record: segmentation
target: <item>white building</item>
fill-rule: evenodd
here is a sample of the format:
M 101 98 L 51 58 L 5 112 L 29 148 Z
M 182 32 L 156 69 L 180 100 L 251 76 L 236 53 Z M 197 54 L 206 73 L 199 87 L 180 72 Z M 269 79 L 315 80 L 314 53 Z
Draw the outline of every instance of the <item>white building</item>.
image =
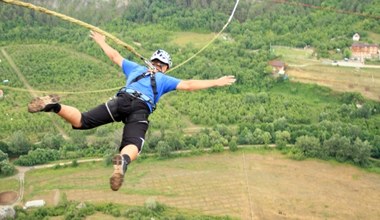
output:
M 32 200 L 34 201 L 30 201 L 26 202 L 23 208 L 26 209 L 34 207 L 42 207 L 47 203 L 43 200 Z
M 352 38 L 354 42 L 355 41 L 360 41 L 360 35 L 357 33 L 355 33 Z

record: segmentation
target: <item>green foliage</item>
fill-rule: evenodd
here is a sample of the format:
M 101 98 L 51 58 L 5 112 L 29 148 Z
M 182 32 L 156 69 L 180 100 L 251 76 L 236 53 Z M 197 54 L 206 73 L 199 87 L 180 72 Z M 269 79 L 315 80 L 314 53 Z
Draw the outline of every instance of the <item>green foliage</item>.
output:
M 275 58 L 270 50 L 270 45 L 284 45 L 298 47 L 309 45 L 314 48 L 318 57 L 327 57 L 338 48 L 343 51 L 344 56 L 348 56 L 353 32 L 360 32 L 364 41 L 370 40 L 368 32 L 380 33 L 380 23 L 370 17 L 337 13 L 332 10 L 319 10 L 280 3 L 272 5 L 270 1 L 255 2 L 246 0 L 241 2 L 224 38 L 218 39 L 206 50 L 178 71 L 170 74 L 179 78 L 212 79 L 227 74 L 236 75 L 237 83 L 230 87 L 195 92 L 191 94 L 179 92 L 165 96 L 152 118 L 144 152 L 158 152 L 161 157 L 169 157 L 172 150 L 196 149 L 200 151 L 206 147 L 218 151 L 228 145 L 232 151 L 239 144 L 267 144 L 275 143 L 280 147 L 297 142 L 299 137 L 314 137 L 323 143 L 320 147 L 329 149 L 326 155 L 343 160 L 351 160 L 358 164 L 366 164 L 363 158 L 357 159 L 344 153 L 354 151 L 346 143 L 354 144 L 358 138 L 357 145 L 372 146 L 371 153 L 373 157 L 379 157 L 379 104 L 364 99 L 359 93 L 334 94 L 330 90 L 318 86 L 287 82 L 275 82 L 268 74 L 268 61 Z M 124 77 L 93 42 L 87 38 L 88 31 L 53 17 L 18 7 L 3 4 L 0 11 L 0 46 L 12 59 L 33 89 L 59 91 L 87 91 L 124 86 Z M 95 4 L 85 5 L 69 0 L 64 3 L 59 1 L 43 3 L 49 6 L 54 5 L 59 11 L 100 26 L 130 44 L 136 42 L 137 49 L 147 57 L 158 47 L 167 49 L 173 56 L 175 64 L 185 60 L 198 51 L 190 44 L 173 45 L 174 31 L 194 31 L 205 33 L 219 31 L 227 19 L 234 2 L 225 0 L 215 1 L 192 0 L 188 1 L 130 1 L 127 7 L 119 7 L 114 1 L 104 2 L 101 14 Z M 5 96 L 0 102 L 0 111 L 7 113 L 1 115 L 0 150 L 11 155 L 22 155 L 35 148 L 56 149 L 60 158 L 74 159 L 83 156 L 102 155 L 119 144 L 122 124 L 105 125 L 92 131 L 72 131 L 70 126 L 45 114 L 30 115 L 24 109 L 31 97 L 26 93 L 4 88 Z M 307 4 L 373 15 L 378 15 L 378 3 L 374 1 L 308 1 Z M 114 95 L 115 91 L 88 94 L 84 93 L 63 95 L 64 103 L 85 111 L 103 102 Z M 0 78 L 9 79 L 11 87 L 24 88 L 24 84 L 1 52 Z M 315 139 L 310 142 L 315 148 L 309 149 L 306 145 L 310 141 L 301 139 L 298 148 L 303 149 L 304 154 L 317 156 Z M 187 136 L 184 130 L 190 123 L 209 128 Z M 29 156 L 27 164 L 45 161 L 41 151 L 39 156 Z M 122 48 L 115 46 L 126 58 L 140 62 Z M 71 142 L 63 141 L 60 128 L 71 138 Z M 333 139 L 334 134 L 346 139 Z M 367 151 L 357 153 L 365 157 Z M 355 106 L 361 104 L 361 109 Z
M 43 138 L 40 145 L 41 145 L 42 148 L 47 148 L 54 149 L 58 150 L 64 144 L 64 140 L 62 136 L 63 135 L 56 134 L 58 135 L 54 134 L 47 133 Z
M 96 207 L 96 211 L 99 211 L 105 214 L 112 215 L 110 216 L 116 217 L 120 217 L 121 215 L 120 209 L 115 204 L 111 203 L 108 203 L 106 204 L 99 205 Z
M 25 133 L 21 131 L 16 131 L 12 136 L 10 141 L 9 148 L 12 154 L 15 155 L 19 155 L 26 154 L 29 150 L 31 148 L 31 144 L 28 138 L 25 134 Z
M 79 165 L 78 161 L 77 160 L 73 160 L 71 164 L 72 167 L 78 167 Z
M 230 140 L 228 147 L 229 145 L 229 150 L 235 152 L 233 151 L 237 151 L 238 150 L 237 137 L 235 136 L 233 136 L 231 140 L 231 142 Z
M 1 160 L 0 163 L 0 176 L 10 176 L 14 174 L 15 174 L 16 170 L 16 169 L 13 164 L 8 161 L 10 160 Z
M 2 141 L 0 141 L 0 151 L 2 151 L 4 153 L 11 153 L 9 152 L 9 148 L 8 144 Z
M 0 151 L 0 161 L 8 160 L 8 154 L 4 153 L 1 149 Z
M 171 151 L 171 147 L 164 141 L 159 141 L 157 144 L 157 152 L 159 156 L 163 158 L 167 158 L 170 157 Z
M 371 151 L 371 156 L 375 158 L 378 158 L 379 160 L 380 156 L 380 135 L 376 135 L 374 138 L 373 145 L 374 146 Z
M 326 152 L 321 146 L 320 140 L 312 136 L 301 136 L 297 138 L 295 145 L 295 147 L 299 149 L 300 153 L 301 153 L 306 157 L 325 158 L 327 157 Z
M 369 159 L 371 152 L 372 147 L 367 141 L 363 141 L 358 138 L 351 142 L 349 138 L 343 136 L 335 135 L 323 143 L 323 147 L 325 150 L 327 155 L 341 162 L 353 162 L 353 163 L 364 167 L 369 165 Z
M 275 134 L 275 142 L 278 148 L 281 149 L 285 147 L 289 143 L 290 139 L 290 133 L 287 131 L 276 131 Z
M 39 148 L 39 149 L 29 151 L 27 155 L 24 155 L 20 156 L 16 161 L 15 159 L 15 164 L 23 166 L 32 166 L 34 165 L 48 163 L 46 162 L 57 160 L 60 158 L 59 152 L 57 150 L 51 149 L 43 149 Z

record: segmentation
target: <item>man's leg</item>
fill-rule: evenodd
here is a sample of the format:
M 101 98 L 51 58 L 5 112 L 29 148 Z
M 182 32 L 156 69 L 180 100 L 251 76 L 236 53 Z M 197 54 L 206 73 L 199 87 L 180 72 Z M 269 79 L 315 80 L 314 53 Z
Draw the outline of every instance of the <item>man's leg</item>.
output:
M 123 182 L 125 174 L 127 170 L 127 166 L 136 159 L 138 155 L 141 151 L 144 143 L 145 134 L 148 128 L 149 123 L 146 117 L 141 119 L 141 120 L 129 122 L 125 124 L 123 132 L 123 137 L 120 149 L 120 154 L 118 154 L 113 157 L 114 171 L 110 179 L 110 185 L 112 190 L 117 191 L 121 186 Z
M 60 98 L 58 95 L 49 95 L 47 96 L 34 98 L 28 105 L 28 110 L 30 113 L 43 112 L 54 112 L 56 113 L 63 118 L 73 126 L 78 128 L 82 126 L 81 119 L 82 115 L 81 113 L 77 108 L 65 105 L 59 104 Z
M 115 100 L 110 100 L 108 105 L 102 104 L 91 110 L 82 114 L 77 108 L 70 106 L 64 105 L 59 103 L 60 97 L 56 95 L 49 95 L 47 96 L 34 98 L 28 105 L 28 110 L 30 113 L 45 112 L 55 112 L 64 119 L 71 124 L 74 129 L 89 129 L 112 122 L 116 119 L 118 121 L 117 115 L 115 107 L 117 108 L 117 104 Z M 111 111 L 114 116 L 111 116 Z
M 76 128 L 80 128 L 82 125 L 81 120 L 82 114 L 77 108 L 70 106 L 65 105 L 61 105 L 61 109 L 57 114 L 63 118 L 68 122 L 74 127 Z
M 117 191 L 121 186 L 123 182 L 125 173 L 126 173 L 128 164 L 129 164 L 137 158 L 139 151 L 136 145 L 130 144 L 122 148 L 121 152 L 113 157 L 114 171 L 110 179 L 110 184 L 111 188 L 113 191 Z

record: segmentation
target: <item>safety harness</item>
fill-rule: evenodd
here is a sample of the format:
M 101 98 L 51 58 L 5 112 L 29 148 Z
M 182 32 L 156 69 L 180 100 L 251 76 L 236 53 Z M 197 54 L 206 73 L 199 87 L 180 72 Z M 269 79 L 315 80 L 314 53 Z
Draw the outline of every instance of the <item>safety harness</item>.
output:
M 116 95 L 117 96 L 122 93 L 127 93 L 135 98 L 137 98 L 143 101 L 148 102 L 151 104 L 152 108 L 152 112 L 156 109 L 156 105 L 155 105 L 153 100 L 151 100 L 148 96 L 137 91 L 132 89 L 128 89 L 124 87 L 120 89 Z M 148 76 L 150 76 L 151 86 L 153 91 L 154 97 L 155 101 L 158 93 L 157 90 L 157 86 L 155 76 L 155 72 L 157 71 L 148 71 L 133 79 L 128 85 L 130 85 Z M 146 113 L 146 110 L 141 110 L 134 112 L 122 121 L 125 123 L 128 121 L 140 121 L 142 120 L 147 123 L 149 122 L 145 121 L 148 117 L 150 113 Z M 105 105 L 109 114 L 113 121 L 116 121 L 112 113 L 113 111 L 117 111 L 117 104 L 115 99 L 111 99 L 111 100 L 105 103 Z
M 154 99 L 155 101 L 158 93 L 157 90 L 157 86 L 155 76 L 155 72 L 149 71 L 146 72 L 138 76 L 131 81 L 129 85 L 138 81 L 148 76 L 150 76 L 151 85 L 153 92 L 154 97 L 153 100 L 152 100 L 145 95 L 137 91 L 134 91 L 131 93 L 130 94 L 137 98 L 139 98 L 150 103 L 152 107 L 152 113 L 156 108 L 156 104 L 155 106 Z M 127 89 L 126 92 L 128 92 L 129 93 Z M 145 98 L 146 97 L 148 98 Z

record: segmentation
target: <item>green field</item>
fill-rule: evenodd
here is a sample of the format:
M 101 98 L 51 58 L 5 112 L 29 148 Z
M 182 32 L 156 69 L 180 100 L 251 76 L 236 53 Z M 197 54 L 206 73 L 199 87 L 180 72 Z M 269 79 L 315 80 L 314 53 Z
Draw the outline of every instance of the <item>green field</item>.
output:
M 13 191 L 19 192 L 19 180 L 15 178 L 1 178 L 0 181 L 0 192 Z
M 189 44 L 193 46 L 195 48 L 199 49 L 206 45 L 208 43 L 214 38 L 216 34 L 213 33 L 205 34 L 190 32 L 177 32 L 171 37 L 172 39 L 172 43 L 173 43 L 179 46 L 184 46 Z
M 318 60 L 312 57 L 312 49 L 299 49 L 284 47 L 274 47 L 274 51 L 288 66 L 286 72 L 292 81 L 296 81 L 306 83 L 314 83 L 319 85 L 328 87 L 336 91 L 343 92 L 357 92 L 361 94 L 365 97 L 376 101 L 380 101 L 380 73 L 379 68 L 361 68 L 338 66 L 331 66 L 331 60 Z

